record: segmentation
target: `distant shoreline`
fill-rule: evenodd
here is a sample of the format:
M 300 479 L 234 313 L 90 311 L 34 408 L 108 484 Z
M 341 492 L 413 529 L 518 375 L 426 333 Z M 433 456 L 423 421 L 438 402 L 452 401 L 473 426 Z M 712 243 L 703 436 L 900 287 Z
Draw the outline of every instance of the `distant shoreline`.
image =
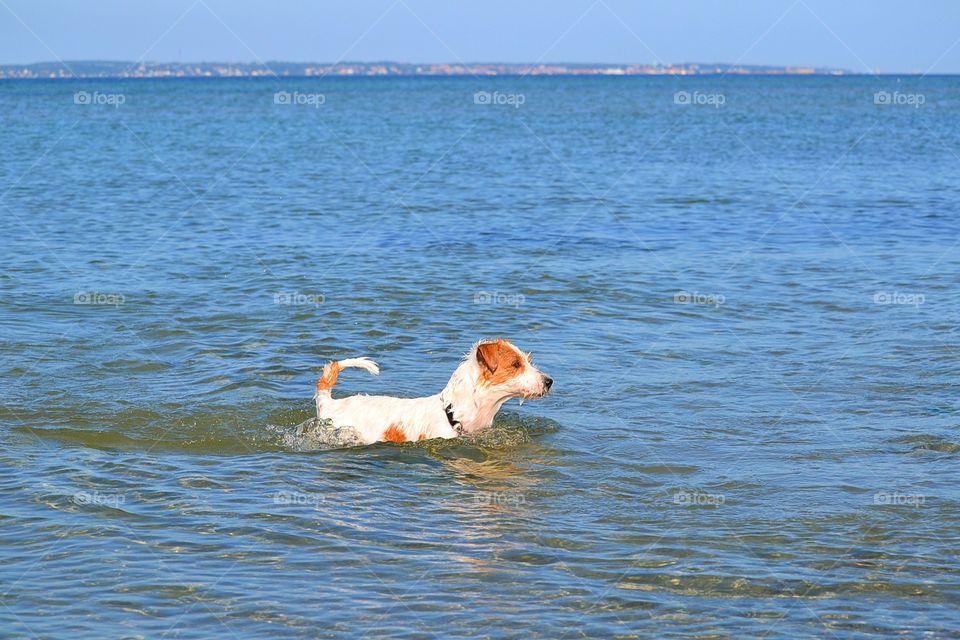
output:
M 269 77 L 292 78 L 347 77 L 416 77 L 581 76 L 720 76 L 739 75 L 762 76 L 825 76 L 872 75 L 867 73 L 855 73 L 842 69 L 795 66 L 773 66 L 714 63 L 691 63 L 664 65 L 629 64 L 521 63 L 420 64 L 388 62 L 364 63 L 291 63 L 287 62 L 249 63 L 147 63 L 112 61 L 65 61 L 0 66 L 0 79 L 116 79 L 139 78 L 238 78 Z

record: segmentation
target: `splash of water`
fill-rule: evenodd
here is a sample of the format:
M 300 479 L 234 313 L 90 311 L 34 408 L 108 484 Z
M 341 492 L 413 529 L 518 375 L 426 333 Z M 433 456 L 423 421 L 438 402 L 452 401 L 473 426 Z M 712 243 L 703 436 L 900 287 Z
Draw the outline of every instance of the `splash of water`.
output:
M 313 417 L 302 422 L 293 428 L 268 425 L 270 429 L 279 434 L 281 444 L 286 448 L 295 451 L 309 451 L 350 447 L 365 444 L 359 433 L 351 427 L 335 427 L 330 419 L 320 419 Z

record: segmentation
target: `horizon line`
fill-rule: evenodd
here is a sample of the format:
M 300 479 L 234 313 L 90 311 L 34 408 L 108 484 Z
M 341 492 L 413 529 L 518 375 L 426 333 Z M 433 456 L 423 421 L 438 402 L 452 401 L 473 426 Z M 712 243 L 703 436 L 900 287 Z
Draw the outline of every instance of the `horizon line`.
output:
M 566 61 L 491 61 L 487 60 L 465 61 L 414 61 L 395 59 L 361 60 L 340 60 L 336 61 L 271 59 L 260 61 L 244 61 L 220 59 L 198 60 L 140 60 L 97 58 L 82 58 L 68 59 L 64 58 L 55 60 L 39 60 L 31 62 L 0 62 L 0 66 L 61 65 L 71 63 L 107 63 L 137 65 L 169 65 L 222 64 L 256 66 L 267 66 L 271 63 L 298 65 L 318 65 L 333 66 L 390 64 L 403 65 L 435 65 L 462 66 L 485 65 L 518 66 L 597 66 L 620 67 L 630 66 L 647 67 L 696 66 L 717 66 L 767 68 L 811 68 L 841 70 L 847 71 L 843 67 L 823 66 L 807 64 L 752 63 L 717 61 L 652 62 Z
M 269 75 L 276 77 L 373 77 L 380 76 L 403 77 L 469 76 L 480 77 L 543 75 L 562 76 L 725 75 L 845 75 L 849 70 L 823 67 L 688 62 L 667 64 L 633 63 L 558 63 L 534 62 L 518 63 L 488 62 L 426 63 L 383 61 L 369 62 L 296 62 L 276 61 L 236 62 L 160 62 L 100 60 L 59 60 L 24 64 L 0 65 L 0 79 L 158 78 L 183 77 L 260 77 Z
M 202 78 L 259 77 L 266 74 L 281 77 L 304 77 L 449 76 L 485 75 L 489 77 L 516 75 L 613 75 L 691 75 L 890 76 L 958 76 L 960 72 L 927 73 L 919 71 L 853 71 L 845 68 L 789 64 L 710 62 L 653 63 L 635 62 L 410 62 L 393 60 L 328 62 L 275 60 L 259 61 L 134 61 L 115 59 L 62 59 L 23 63 L 0 63 L 0 79 L 47 79 L 114 78 L 118 79 L 195 77 Z M 70 65 L 118 67 L 114 69 L 85 69 L 76 73 Z M 187 70 L 187 74 L 163 72 L 170 69 Z M 275 72 L 272 66 L 289 67 Z M 261 73 L 250 74 L 250 69 Z M 290 67 L 303 67 L 293 71 Z M 318 68 L 325 71 L 317 74 Z

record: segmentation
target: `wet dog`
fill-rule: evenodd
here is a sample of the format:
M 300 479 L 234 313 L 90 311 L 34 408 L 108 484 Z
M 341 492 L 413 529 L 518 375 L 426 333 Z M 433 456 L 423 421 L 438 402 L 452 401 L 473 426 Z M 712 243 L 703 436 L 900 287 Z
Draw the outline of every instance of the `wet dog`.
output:
M 324 367 L 322 376 L 316 384 L 316 407 L 318 419 L 331 421 L 334 427 L 353 429 L 366 444 L 382 441 L 401 442 L 440 438 L 453 438 L 489 427 L 501 406 L 510 398 L 530 399 L 544 397 L 550 390 L 554 380 L 534 367 L 530 354 L 521 351 L 506 339 L 478 342 L 464 357 L 444 388 L 438 394 L 417 398 L 357 395 L 334 400 L 331 393 L 341 371 L 347 368 L 361 368 L 375 375 L 380 374 L 377 364 L 366 358 L 353 358 L 331 362 Z

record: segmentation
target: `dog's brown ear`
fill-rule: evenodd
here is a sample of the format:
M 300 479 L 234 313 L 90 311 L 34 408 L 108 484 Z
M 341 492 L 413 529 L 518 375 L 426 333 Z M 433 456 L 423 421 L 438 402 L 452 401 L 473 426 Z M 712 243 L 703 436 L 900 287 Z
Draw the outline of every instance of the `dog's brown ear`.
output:
M 501 350 L 499 342 L 488 342 L 479 344 L 476 350 L 476 357 L 479 364 L 492 373 L 496 371 L 500 365 L 500 352 Z

